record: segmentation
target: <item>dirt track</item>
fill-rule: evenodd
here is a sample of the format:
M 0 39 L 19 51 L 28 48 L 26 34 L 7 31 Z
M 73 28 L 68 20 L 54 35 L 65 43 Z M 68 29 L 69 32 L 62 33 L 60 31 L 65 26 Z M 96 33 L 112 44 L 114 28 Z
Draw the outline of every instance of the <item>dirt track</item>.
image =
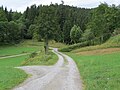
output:
M 0 59 L 10 58 L 22 56 L 30 54 L 31 53 L 23 53 L 25 54 L 20 54 L 16 55 L 6 56 L 0 57 Z
M 31 66 L 17 67 L 23 70 L 27 73 L 32 75 L 32 77 L 28 78 L 25 82 L 18 86 L 13 89 L 14 90 L 82 90 L 82 84 L 80 79 L 80 75 L 76 66 L 76 65 L 72 59 L 68 56 L 64 54 L 57 51 L 57 49 L 54 49 L 53 52 L 58 55 L 59 59 L 57 63 L 53 66 Z

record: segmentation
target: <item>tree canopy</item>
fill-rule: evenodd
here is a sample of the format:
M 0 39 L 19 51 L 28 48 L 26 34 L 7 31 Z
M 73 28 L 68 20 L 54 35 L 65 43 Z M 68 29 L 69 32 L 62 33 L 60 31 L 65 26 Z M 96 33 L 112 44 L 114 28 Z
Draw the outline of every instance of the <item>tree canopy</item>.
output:
M 19 43 L 21 40 L 26 39 L 30 39 L 39 40 L 37 41 L 43 40 L 46 42 L 45 47 L 47 46 L 49 40 L 52 39 L 58 42 L 61 42 L 66 44 L 70 44 L 88 41 L 92 42 L 89 44 L 102 44 L 112 36 L 119 33 L 120 23 L 120 8 L 119 6 L 111 5 L 111 6 L 105 3 L 101 3 L 98 7 L 92 9 L 80 8 L 72 6 L 66 5 L 65 6 L 63 1 L 61 4 L 40 5 L 39 6 L 33 5 L 29 7 L 28 6 L 24 12 L 25 13 L 15 12 L 11 10 L 9 11 L 8 12 L 7 7 L 0 7 L 0 43 Z

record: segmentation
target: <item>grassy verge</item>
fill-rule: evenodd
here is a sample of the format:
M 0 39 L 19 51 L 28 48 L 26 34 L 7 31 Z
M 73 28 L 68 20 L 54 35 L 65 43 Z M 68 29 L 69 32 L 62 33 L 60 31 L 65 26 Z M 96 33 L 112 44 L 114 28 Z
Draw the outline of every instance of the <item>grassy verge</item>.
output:
M 52 65 L 56 63 L 58 59 L 58 56 L 51 51 L 50 51 L 48 55 L 45 55 L 44 52 L 41 52 L 37 54 L 32 55 L 32 53 L 29 57 L 29 58 L 22 62 L 22 65 Z
M 27 77 L 27 75 L 24 71 L 14 68 L 15 67 L 21 66 L 19 65 L 27 58 L 29 57 L 27 56 L 21 56 L 19 57 L 12 58 L 0 59 L 0 90 L 8 90 L 19 84 L 24 81 Z
M 120 90 L 120 69 L 119 71 L 120 67 L 120 52 L 118 52 L 114 53 L 101 55 L 88 55 L 86 56 L 82 55 L 78 55 L 74 53 L 66 53 L 74 59 L 79 69 L 84 85 L 84 90 Z

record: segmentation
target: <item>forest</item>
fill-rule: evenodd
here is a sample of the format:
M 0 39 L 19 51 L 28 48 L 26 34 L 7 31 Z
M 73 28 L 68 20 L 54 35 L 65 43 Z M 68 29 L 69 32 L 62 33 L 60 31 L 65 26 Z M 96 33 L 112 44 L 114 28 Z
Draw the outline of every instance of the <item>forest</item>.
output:
M 32 7 L 27 7 L 25 11 L 23 13 L 19 12 L 15 11 L 17 12 L 12 11 L 12 8 L 9 12 L 6 7 L 1 6 L 0 9 L 0 19 L 0 44 L 15 44 L 25 39 L 31 39 L 39 41 L 45 41 L 45 42 L 47 46 L 50 39 L 54 40 L 57 42 L 61 42 L 67 44 L 73 44 L 85 42 L 90 42 L 86 45 L 91 45 L 102 44 L 112 36 L 116 35 L 120 33 L 120 6 L 110 5 L 106 3 L 101 3 L 98 7 L 90 9 L 84 8 L 82 8 L 66 5 L 65 6 L 63 1 L 62 4 L 58 4 L 42 5 L 37 6 L 35 5 L 30 6 Z

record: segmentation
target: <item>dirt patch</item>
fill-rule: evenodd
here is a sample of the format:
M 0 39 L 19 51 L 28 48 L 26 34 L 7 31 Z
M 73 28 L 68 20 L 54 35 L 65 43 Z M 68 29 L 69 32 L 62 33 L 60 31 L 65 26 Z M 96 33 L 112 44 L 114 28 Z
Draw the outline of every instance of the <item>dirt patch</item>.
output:
M 104 54 L 108 54 L 116 52 L 119 52 L 120 50 L 120 48 L 108 48 L 106 49 L 102 49 L 89 51 L 77 52 L 77 54 L 82 55 L 91 55 Z

